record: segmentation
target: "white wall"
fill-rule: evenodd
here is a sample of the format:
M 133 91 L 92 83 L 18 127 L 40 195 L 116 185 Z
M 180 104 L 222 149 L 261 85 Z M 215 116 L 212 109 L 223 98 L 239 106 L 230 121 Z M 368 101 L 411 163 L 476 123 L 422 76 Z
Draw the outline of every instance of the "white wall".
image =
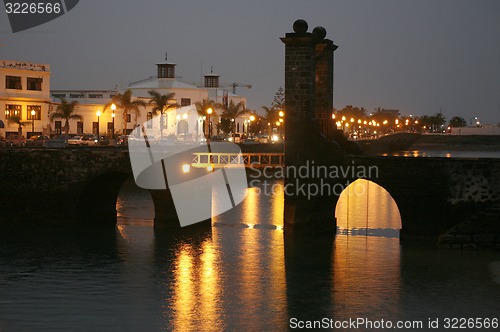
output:
M 454 135 L 500 135 L 500 127 L 462 127 L 460 128 L 452 128 L 451 130 L 451 134 Z

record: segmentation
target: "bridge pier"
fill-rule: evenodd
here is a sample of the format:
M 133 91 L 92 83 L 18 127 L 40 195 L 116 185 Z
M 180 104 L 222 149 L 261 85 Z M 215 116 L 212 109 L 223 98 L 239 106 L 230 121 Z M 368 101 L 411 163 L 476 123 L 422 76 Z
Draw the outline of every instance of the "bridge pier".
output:
M 325 179 L 320 179 L 310 175 L 306 176 L 296 175 L 299 169 L 308 169 L 320 166 L 334 165 L 342 163 L 342 153 L 339 147 L 328 139 L 332 132 L 331 121 L 333 90 L 333 53 L 337 47 L 331 40 L 325 39 L 326 33 L 325 29 L 321 27 L 315 28 L 312 33 L 307 32 L 308 26 L 304 20 L 298 20 L 293 25 L 294 33 L 288 33 L 281 39 L 285 46 L 285 166 L 286 170 L 285 185 L 284 229 L 286 233 L 302 232 L 323 233 L 335 233 L 336 227 L 334 215 L 334 197 L 328 193 L 319 193 L 323 187 Z
M 180 223 L 177 214 L 172 196 L 169 189 L 163 190 L 149 190 L 153 201 L 154 202 L 155 216 L 154 222 L 155 228 L 163 229 L 164 228 L 180 228 Z

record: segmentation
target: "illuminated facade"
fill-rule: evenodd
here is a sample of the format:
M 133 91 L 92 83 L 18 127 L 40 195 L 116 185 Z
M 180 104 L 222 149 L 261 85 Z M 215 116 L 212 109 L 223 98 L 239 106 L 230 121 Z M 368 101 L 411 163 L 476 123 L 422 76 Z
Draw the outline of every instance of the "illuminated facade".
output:
M 158 137 L 171 135 L 188 134 L 198 139 L 202 137 L 206 119 L 197 113 L 195 103 L 208 99 L 221 103 L 232 100 L 236 103 L 242 101 L 246 104 L 246 98 L 232 94 L 218 87 L 218 75 L 216 84 L 200 87 L 178 81 L 175 76 L 175 64 L 166 61 L 157 64 L 157 75 L 144 80 L 132 83 L 128 87 L 132 92 L 133 98 L 144 100 L 148 106 L 140 109 L 139 115 L 129 113 L 124 120 L 122 111 L 119 107 L 114 111 L 103 108 L 121 91 L 113 90 L 50 90 L 50 66 L 45 64 L 36 64 L 17 61 L 0 60 L 0 109 L 0 135 L 8 138 L 19 134 L 19 125 L 14 123 L 12 117 L 18 115 L 23 123 L 21 129 L 22 135 L 28 138 L 34 135 L 57 135 L 62 133 L 64 120 L 50 121 L 50 113 L 56 110 L 61 100 L 78 101 L 75 111 L 83 119 L 70 121 L 70 134 L 97 133 L 104 135 L 121 134 L 124 130 L 128 133 L 144 122 L 149 132 Z M 150 121 L 155 116 L 150 105 L 150 89 L 163 94 L 175 93 L 175 99 L 170 102 L 180 106 L 168 110 L 164 116 L 162 124 L 158 121 Z M 220 118 L 215 114 L 209 117 L 212 124 L 213 134 Z M 243 131 L 244 117 L 237 119 L 237 132 Z
M 48 128 L 50 107 L 50 66 L 46 64 L 37 64 L 18 61 L 0 60 L 0 135 L 9 138 L 17 135 L 21 131 L 22 136 L 29 137 L 47 132 Z M 18 124 L 12 122 L 18 116 L 23 124 L 20 130 Z

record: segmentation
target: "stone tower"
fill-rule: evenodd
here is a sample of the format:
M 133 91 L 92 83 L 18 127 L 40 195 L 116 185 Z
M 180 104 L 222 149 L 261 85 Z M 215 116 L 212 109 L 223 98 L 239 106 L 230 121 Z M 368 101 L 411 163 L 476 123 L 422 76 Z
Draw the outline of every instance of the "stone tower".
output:
M 281 39 L 285 46 L 285 163 L 287 174 L 285 178 L 285 232 L 289 233 L 302 230 L 316 232 L 334 231 L 336 227 L 334 213 L 334 200 L 326 189 L 325 183 L 332 180 L 315 177 L 311 173 L 316 167 L 338 164 L 340 160 L 340 152 L 337 146 L 330 141 L 333 131 L 333 121 L 331 117 L 333 105 L 333 64 L 334 52 L 338 47 L 330 40 L 326 39 L 326 29 L 317 26 L 312 32 L 307 32 L 309 26 L 305 20 L 297 20 L 293 25 L 294 33 L 288 33 Z M 325 192 L 315 192 L 321 188 Z M 309 174 L 303 176 L 307 169 Z M 301 168 L 304 172 L 298 172 Z

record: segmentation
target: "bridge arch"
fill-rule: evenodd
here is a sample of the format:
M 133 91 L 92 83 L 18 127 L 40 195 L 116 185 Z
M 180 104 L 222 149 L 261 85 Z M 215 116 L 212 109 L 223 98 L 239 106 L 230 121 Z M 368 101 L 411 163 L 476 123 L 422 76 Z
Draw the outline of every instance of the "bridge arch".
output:
M 130 174 L 118 171 L 107 171 L 95 177 L 88 181 L 80 192 L 77 206 L 79 219 L 84 222 L 111 222 L 115 223 L 117 218 L 116 205 L 118 195 L 120 190 L 127 179 L 130 178 Z
M 372 181 L 364 179 L 357 179 L 346 187 L 340 195 L 335 208 L 335 216 L 337 220 L 337 226 L 340 233 L 346 233 L 369 234 L 392 237 L 399 236 L 399 232 L 402 228 L 402 220 L 400 211 L 396 202 L 390 193 L 382 186 Z

